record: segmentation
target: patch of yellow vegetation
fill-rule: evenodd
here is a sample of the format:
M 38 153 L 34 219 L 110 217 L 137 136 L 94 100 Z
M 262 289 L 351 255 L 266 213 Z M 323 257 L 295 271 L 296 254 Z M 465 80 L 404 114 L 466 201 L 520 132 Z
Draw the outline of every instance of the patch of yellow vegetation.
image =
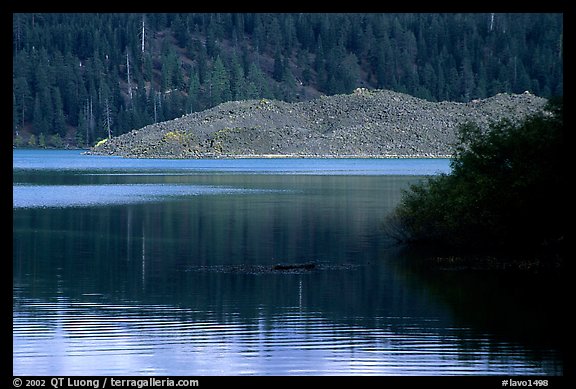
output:
M 225 128 L 223 128 L 219 130 L 214 133 L 214 136 L 217 137 L 221 136 L 234 131 L 237 129 L 233 128 L 223 127 Z
M 177 131 L 169 131 L 163 136 L 163 140 L 165 141 L 169 141 L 180 142 L 180 143 L 185 139 L 185 135 L 181 132 Z
M 103 144 L 107 142 L 108 138 L 104 138 L 106 139 L 103 139 L 96 143 L 95 146 L 96 147 L 102 146 Z

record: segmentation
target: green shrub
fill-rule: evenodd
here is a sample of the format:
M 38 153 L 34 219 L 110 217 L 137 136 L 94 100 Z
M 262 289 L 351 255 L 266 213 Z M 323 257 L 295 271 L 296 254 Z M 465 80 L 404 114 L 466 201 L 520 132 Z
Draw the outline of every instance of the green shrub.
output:
M 59 134 L 54 134 L 50 136 L 50 143 L 53 147 L 57 148 L 61 148 L 64 146 L 64 142 Z
M 17 148 L 22 147 L 25 145 L 25 141 L 23 137 L 19 134 L 17 134 L 13 139 L 13 146 Z
M 459 145 L 451 163 L 452 173 L 433 177 L 406 190 L 401 202 L 392 217 L 403 240 L 414 242 L 427 242 L 442 246 L 466 248 L 530 250 L 535 247 L 556 246 L 564 240 L 564 217 L 566 210 L 564 179 L 563 146 L 563 110 L 561 100 L 550 104 L 544 112 L 532 116 L 519 123 L 504 121 L 492 124 L 484 133 L 476 124 L 468 123 L 459 128 Z
M 28 141 L 28 146 L 33 148 L 37 146 L 37 140 L 35 135 L 33 134 L 31 134 Z
M 42 133 L 40 133 L 38 137 L 38 146 L 42 148 L 46 148 L 46 139 L 44 134 Z

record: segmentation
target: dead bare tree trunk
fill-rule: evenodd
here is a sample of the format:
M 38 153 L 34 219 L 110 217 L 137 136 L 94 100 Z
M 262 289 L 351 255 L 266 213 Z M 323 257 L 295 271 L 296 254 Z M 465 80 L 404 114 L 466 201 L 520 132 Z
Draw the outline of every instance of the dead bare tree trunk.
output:
M 111 112 L 109 104 L 109 100 L 107 97 L 105 100 L 104 112 L 105 116 L 104 118 L 105 122 L 105 126 L 107 130 L 108 138 L 109 140 L 111 137 L 111 127 L 112 123 Z
M 94 133 L 96 125 L 96 123 L 93 111 L 93 102 L 92 97 L 90 97 L 89 106 L 89 116 L 88 127 L 92 136 L 93 139 L 94 137 Z
M 127 76 L 128 92 L 130 100 L 132 100 L 133 95 L 132 94 L 131 82 L 130 77 L 130 63 L 128 49 L 127 47 L 126 54 L 126 60 L 127 72 Z
M 145 19 L 143 14 L 142 18 L 141 33 L 141 52 L 144 53 L 145 51 Z

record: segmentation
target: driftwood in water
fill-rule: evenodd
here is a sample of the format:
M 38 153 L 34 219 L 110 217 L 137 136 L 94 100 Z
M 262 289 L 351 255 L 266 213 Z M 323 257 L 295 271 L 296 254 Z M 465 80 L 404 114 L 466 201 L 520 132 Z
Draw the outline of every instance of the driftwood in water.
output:
M 301 264 L 278 264 L 273 266 L 272 269 L 273 270 L 285 271 L 288 270 L 313 270 L 317 266 L 313 263 L 305 263 Z
M 344 263 L 343 264 L 337 263 L 332 264 L 319 262 L 318 263 L 310 262 L 304 263 L 285 263 L 273 265 L 249 264 L 227 265 L 193 266 L 187 267 L 185 271 L 196 271 L 207 272 L 228 273 L 251 274 L 298 274 L 306 272 L 316 271 L 339 270 L 348 271 L 357 269 L 360 265 L 356 264 Z

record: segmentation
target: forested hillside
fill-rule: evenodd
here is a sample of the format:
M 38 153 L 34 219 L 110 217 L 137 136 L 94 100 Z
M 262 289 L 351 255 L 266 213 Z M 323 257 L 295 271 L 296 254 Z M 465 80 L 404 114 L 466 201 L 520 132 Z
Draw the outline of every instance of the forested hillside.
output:
M 521 93 L 527 90 L 541 97 L 563 95 L 563 19 L 561 14 L 293 14 L 127 14 L 31 14 L 15 13 L 13 17 L 13 139 L 16 146 L 90 146 L 100 139 L 122 134 L 134 129 L 212 107 L 224 101 L 263 98 L 289 101 L 308 100 L 317 96 L 347 93 L 358 87 L 389 89 L 432 101 L 466 101 L 488 97 L 501 92 Z

